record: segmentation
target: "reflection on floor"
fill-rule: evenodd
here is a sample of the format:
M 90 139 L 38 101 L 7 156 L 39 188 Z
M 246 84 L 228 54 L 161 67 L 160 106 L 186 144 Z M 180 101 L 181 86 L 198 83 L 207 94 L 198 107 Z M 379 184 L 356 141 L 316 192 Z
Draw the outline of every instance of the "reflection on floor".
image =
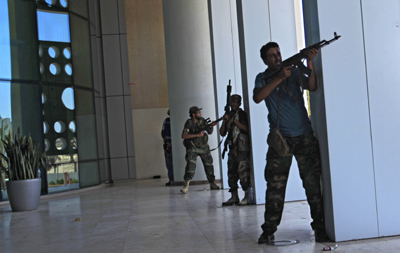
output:
M 67 191 L 74 190 L 75 190 L 79 189 L 79 183 L 74 183 L 76 184 L 69 184 L 58 186 L 52 187 L 48 187 L 48 193 L 50 194 L 54 193 Z
M 220 207 L 222 202 L 230 196 L 227 190 L 210 191 L 208 185 L 197 185 L 189 187 L 189 193 L 184 195 L 179 192 L 180 187 L 165 187 L 165 179 L 133 181 L 98 187 L 93 190 L 82 189 L 73 194 L 61 193 L 55 198 L 46 197 L 41 199 L 38 210 L 27 212 L 13 213 L 8 205 L 0 204 L 0 252 L 168 252 L 312 252 L 321 252 L 324 246 L 333 246 L 337 243 L 316 243 L 310 225 L 309 208 L 305 201 L 286 203 L 282 222 L 276 234 L 276 240 L 290 239 L 297 240 L 297 244 L 286 246 L 272 246 L 256 244 L 261 231 L 260 226 L 263 221 L 264 205 L 237 207 Z M 345 242 L 340 242 L 335 252 L 400 252 L 400 236 L 393 237 Z M 244 196 L 242 190 L 239 195 Z

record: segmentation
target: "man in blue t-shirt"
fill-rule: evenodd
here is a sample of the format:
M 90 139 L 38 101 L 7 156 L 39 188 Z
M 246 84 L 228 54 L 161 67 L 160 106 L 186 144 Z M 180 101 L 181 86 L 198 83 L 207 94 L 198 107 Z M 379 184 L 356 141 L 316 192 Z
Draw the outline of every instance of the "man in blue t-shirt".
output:
M 267 163 L 265 169 L 265 177 L 267 184 L 264 223 L 261 227 L 263 231 L 257 243 L 273 244 L 274 235 L 281 220 L 288 177 L 293 155 L 296 158 L 310 208 L 313 221 L 311 225 L 315 233 L 316 241 L 320 242 L 328 240 L 325 230 L 324 212 L 320 182 L 321 173 L 319 144 L 313 133 L 306 109 L 304 105 L 303 90 L 316 91 L 317 87 L 317 82 L 314 68 L 313 59 L 318 55 L 318 50 L 314 49 L 307 51 L 307 57 L 308 67 L 312 70 L 312 74 L 308 77 L 302 74 L 299 69 L 291 66 L 282 68 L 282 59 L 279 45 L 274 42 L 269 42 L 260 49 L 262 61 L 268 66 L 266 71 L 258 74 L 255 81 L 255 87 L 253 93 L 253 99 L 256 104 L 264 100 L 269 112 L 268 119 L 271 130 L 278 127 L 283 137 L 289 145 L 290 149 L 287 155 L 281 156 L 270 146 L 267 153 Z M 277 73 L 265 80 L 272 73 Z

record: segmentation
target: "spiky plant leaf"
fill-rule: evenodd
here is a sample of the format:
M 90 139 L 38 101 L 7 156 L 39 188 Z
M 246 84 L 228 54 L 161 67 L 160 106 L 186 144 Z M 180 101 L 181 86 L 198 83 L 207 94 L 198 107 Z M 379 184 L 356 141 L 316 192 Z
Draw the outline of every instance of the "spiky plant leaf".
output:
M 31 137 L 29 134 L 28 141 L 28 151 L 29 153 L 33 153 L 33 142 Z
M 13 139 L 11 134 L 5 136 L 4 140 L 2 140 L 6 156 L 0 156 L 0 158 L 6 158 L 7 162 L 7 166 L 0 165 L 4 168 L 10 180 L 17 180 L 32 179 L 37 177 L 37 172 L 41 163 L 44 167 L 47 165 L 43 162 L 47 155 L 44 152 L 41 157 L 39 156 L 40 152 L 38 145 L 34 145 L 34 143 L 30 135 L 28 137 L 19 135 L 20 131 L 19 128 L 16 134 Z

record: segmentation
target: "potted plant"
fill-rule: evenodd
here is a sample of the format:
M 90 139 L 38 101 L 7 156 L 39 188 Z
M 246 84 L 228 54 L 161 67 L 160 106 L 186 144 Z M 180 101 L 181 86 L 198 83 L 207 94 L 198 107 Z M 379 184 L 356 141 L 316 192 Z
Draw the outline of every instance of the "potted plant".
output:
M 45 159 L 45 153 L 40 157 L 39 145 L 34 145 L 31 137 L 21 136 L 18 128 L 18 132 L 13 139 L 11 134 L 8 134 L 2 141 L 5 154 L 1 153 L 0 154 L 1 159 L 5 161 L 5 163 L 0 164 L 1 169 L 4 170 L 9 179 L 6 183 L 7 192 L 10 204 L 13 211 L 28 211 L 37 209 L 39 201 L 41 189 L 41 179 L 38 175 L 40 163 L 45 166 L 44 157 Z

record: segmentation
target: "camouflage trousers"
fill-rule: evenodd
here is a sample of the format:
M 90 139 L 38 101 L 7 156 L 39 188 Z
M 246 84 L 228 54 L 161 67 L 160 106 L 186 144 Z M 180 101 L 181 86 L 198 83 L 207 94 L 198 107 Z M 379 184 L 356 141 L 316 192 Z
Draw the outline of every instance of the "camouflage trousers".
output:
M 248 189 L 250 181 L 250 168 L 248 156 L 248 152 L 240 152 L 238 151 L 236 156 L 234 148 L 230 148 L 228 155 L 228 184 L 230 188 L 229 192 L 235 191 L 239 188 L 237 183 L 240 179 L 240 184 L 245 192 Z
M 169 181 L 174 181 L 173 166 L 173 161 L 172 152 L 168 152 L 164 150 L 165 160 L 166 166 L 167 168 Z
M 191 180 L 194 176 L 196 168 L 197 157 L 200 156 L 201 160 L 203 164 L 207 179 L 210 183 L 215 181 L 214 169 L 213 164 L 213 158 L 212 158 L 210 150 L 209 145 L 206 145 L 199 148 L 193 147 L 186 148 L 186 154 L 185 158 L 187 163 L 185 169 L 184 180 Z
M 312 131 L 297 137 L 284 137 L 291 148 L 289 156 L 280 157 L 274 149 L 270 147 L 267 154 L 267 163 L 265 169 L 265 179 L 267 183 L 265 211 L 264 217 L 265 221 L 261 227 L 263 231 L 270 235 L 274 233 L 281 221 L 284 204 L 285 194 L 288 177 L 293 155 L 295 156 L 298 164 L 300 174 L 306 194 L 308 202 L 310 206 L 311 216 L 313 220 L 310 226 L 314 229 L 321 229 L 325 230 L 324 209 L 320 183 L 321 171 L 319 146 L 318 141 L 314 136 Z

